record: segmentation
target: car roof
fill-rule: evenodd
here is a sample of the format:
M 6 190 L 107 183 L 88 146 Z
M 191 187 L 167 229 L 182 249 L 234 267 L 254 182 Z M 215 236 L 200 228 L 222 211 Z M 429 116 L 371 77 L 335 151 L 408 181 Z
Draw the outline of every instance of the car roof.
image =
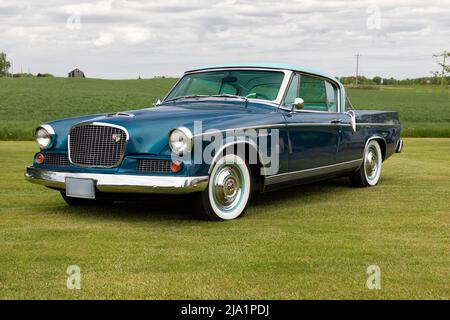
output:
M 324 77 L 332 79 L 336 81 L 336 77 L 330 74 L 318 69 L 309 67 L 290 64 L 278 63 L 237 63 L 235 64 L 223 64 L 203 66 L 187 71 L 187 72 L 191 72 L 211 69 L 228 68 L 246 68 L 244 67 L 253 68 L 258 68 L 279 69 L 289 70 L 307 73 Z

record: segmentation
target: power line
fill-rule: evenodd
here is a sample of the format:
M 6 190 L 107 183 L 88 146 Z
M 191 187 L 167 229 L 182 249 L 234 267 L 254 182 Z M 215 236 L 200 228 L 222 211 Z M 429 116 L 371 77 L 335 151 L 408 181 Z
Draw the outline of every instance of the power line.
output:
M 445 51 L 441 54 L 435 55 L 433 55 L 434 58 L 438 58 L 442 57 L 443 58 L 443 62 L 441 64 L 438 59 L 437 62 L 441 67 L 442 65 L 441 80 L 441 86 L 444 87 L 444 80 L 445 76 L 448 71 L 450 67 L 446 65 L 446 57 L 450 56 L 450 52 L 449 54 L 447 51 Z
M 359 64 L 359 57 L 362 55 L 358 53 L 356 55 L 355 53 L 356 59 L 356 86 L 358 86 L 358 80 Z

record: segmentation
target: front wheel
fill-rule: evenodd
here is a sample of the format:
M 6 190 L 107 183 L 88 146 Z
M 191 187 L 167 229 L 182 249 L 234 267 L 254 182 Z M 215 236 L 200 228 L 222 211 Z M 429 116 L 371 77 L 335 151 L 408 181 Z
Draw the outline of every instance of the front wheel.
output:
M 379 143 L 375 140 L 371 140 L 367 145 L 364 153 L 363 162 L 360 168 L 355 172 L 350 175 L 350 179 L 353 185 L 358 187 L 362 187 L 375 186 L 378 182 L 380 178 L 381 174 L 382 164 L 382 154 L 381 149 Z
M 230 220 L 242 216 L 249 202 L 250 198 L 252 185 L 251 180 L 251 174 L 248 166 L 244 160 L 238 155 L 230 154 L 223 157 L 215 163 L 211 173 L 207 189 L 200 193 L 200 210 L 202 218 L 213 221 Z

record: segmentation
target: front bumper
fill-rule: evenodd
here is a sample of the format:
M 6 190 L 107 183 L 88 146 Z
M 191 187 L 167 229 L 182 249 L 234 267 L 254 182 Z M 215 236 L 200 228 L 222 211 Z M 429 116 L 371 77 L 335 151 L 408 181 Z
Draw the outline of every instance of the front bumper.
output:
M 66 177 L 92 179 L 95 181 L 96 189 L 98 192 L 115 193 L 146 193 L 169 194 L 186 194 L 205 190 L 208 183 L 208 176 L 192 177 L 156 176 L 122 175 L 124 174 L 105 174 L 77 173 L 53 171 L 31 167 L 27 167 L 25 174 L 25 178 L 30 182 L 61 190 L 65 190 L 65 183 Z

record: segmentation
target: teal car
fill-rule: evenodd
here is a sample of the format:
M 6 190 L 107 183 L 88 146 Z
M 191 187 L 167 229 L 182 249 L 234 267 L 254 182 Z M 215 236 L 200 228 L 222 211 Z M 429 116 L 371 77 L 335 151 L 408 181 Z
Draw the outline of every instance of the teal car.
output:
M 115 113 L 91 115 L 52 121 L 38 127 L 35 132 L 36 140 L 41 150 L 34 157 L 32 166 L 26 168 L 25 176 L 27 180 L 58 191 L 69 205 L 81 205 L 98 204 L 153 194 L 188 194 L 194 198 L 200 215 L 207 220 L 229 220 L 241 217 L 255 192 L 265 192 L 292 185 L 347 175 L 353 185 L 361 187 L 375 186 L 380 180 L 383 162 L 395 153 L 402 150 L 403 142 L 400 138 L 401 129 L 398 114 L 392 111 L 354 110 L 346 96 L 345 89 L 335 77 L 318 70 L 291 65 L 269 64 L 242 64 L 210 66 L 187 71 L 163 99 L 150 108 Z

